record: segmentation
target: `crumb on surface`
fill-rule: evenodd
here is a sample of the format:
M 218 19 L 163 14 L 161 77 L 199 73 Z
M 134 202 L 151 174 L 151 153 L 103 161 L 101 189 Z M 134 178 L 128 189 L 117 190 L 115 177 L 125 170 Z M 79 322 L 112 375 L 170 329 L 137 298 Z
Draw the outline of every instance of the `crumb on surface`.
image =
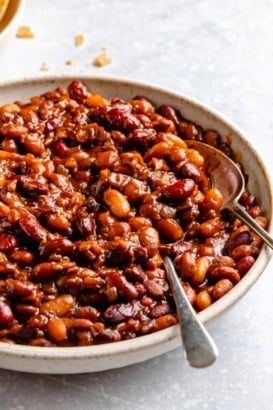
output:
M 65 64 L 69 66 L 73 65 L 73 61 L 71 60 L 66 60 Z
M 85 40 L 84 35 L 80 34 L 78 35 L 76 35 L 75 38 L 75 44 L 76 46 L 80 46 L 84 44 Z
M 16 37 L 21 38 L 33 38 L 35 37 L 33 32 L 30 26 L 19 26 L 16 33 Z
M 48 71 L 49 69 L 49 67 L 47 63 L 45 62 L 43 62 L 40 67 L 40 71 Z
M 94 59 L 93 64 L 98 67 L 102 67 L 111 63 L 113 61 L 107 52 L 106 48 L 103 48 L 101 53 Z

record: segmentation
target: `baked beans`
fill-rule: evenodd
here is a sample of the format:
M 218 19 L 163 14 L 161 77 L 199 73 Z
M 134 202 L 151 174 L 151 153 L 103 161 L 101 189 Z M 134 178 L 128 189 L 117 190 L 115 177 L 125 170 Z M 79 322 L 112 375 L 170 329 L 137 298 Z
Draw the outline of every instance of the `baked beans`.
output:
M 31 98 L 26 102 L 17 101 L 0 106 L 0 342 L 39 346 L 82 346 L 130 339 L 166 328 L 177 323 L 176 311 L 164 269 L 162 257 L 167 254 L 172 258 L 183 286 L 194 308 L 199 311 L 209 306 L 235 286 L 255 262 L 261 243 L 243 223 L 226 212 L 220 212 L 223 199 L 220 191 L 211 187 L 210 178 L 204 167 L 204 159 L 198 151 L 188 147 L 184 140 L 193 139 L 203 141 L 216 147 L 232 157 L 231 149 L 214 130 L 206 130 L 184 118 L 171 106 L 164 104 L 156 106 L 142 95 L 127 101 L 117 97 L 110 100 L 90 90 L 80 81 L 74 80 L 66 89 L 62 87 Z M 246 190 L 240 201 L 255 219 L 266 228 L 267 221 L 255 197 Z

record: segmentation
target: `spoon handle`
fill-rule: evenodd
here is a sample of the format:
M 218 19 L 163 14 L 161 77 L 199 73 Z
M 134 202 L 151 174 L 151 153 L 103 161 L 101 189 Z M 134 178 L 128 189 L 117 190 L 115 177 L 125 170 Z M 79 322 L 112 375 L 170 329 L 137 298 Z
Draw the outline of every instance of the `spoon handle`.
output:
M 218 355 L 218 351 L 214 342 L 203 325 L 199 320 L 187 297 L 187 296 L 179 280 L 173 264 L 169 257 L 165 257 L 164 262 L 170 286 L 176 306 L 179 319 L 180 329 L 185 352 L 186 359 L 192 367 L 200 368 L 209 366 L 215 361 Z
M 235 202 L 229 208 L 234 214 L 253 230 L 258 236 L 262 238 L 267 245 L 273 249 L 273 240 L 272 236 L 259 225 L 247 212 L 244 207 L 239 204 L 239 203 Z

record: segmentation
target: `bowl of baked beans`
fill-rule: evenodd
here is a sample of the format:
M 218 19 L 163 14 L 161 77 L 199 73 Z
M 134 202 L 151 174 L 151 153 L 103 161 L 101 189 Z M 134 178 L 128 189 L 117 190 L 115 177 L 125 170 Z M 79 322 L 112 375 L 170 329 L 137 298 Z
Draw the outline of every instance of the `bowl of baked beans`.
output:
M 169 255 L 191 303 L 204 325 L 218 319 L 253 286 L 268 264 L 271 254 L 260 238 L 228 211 L 221 211 L 222 200 L 221 189 L 214 188 L 201 153 L 187 145 L 188 140 L 202 141 L 219 149 L 235 161 L 244 173 L 246 188 L 239 201 L 254 219 L 265 229 L 272 233 L 272 190 L 269 176 L 258 153 L 241 131 L 228 120 L 204 105 L 178 93 L 156 86 L 118 78 L 84 76 L 70 77 L 59 77 L 8 82 L 0 85 L 0 363 L 3 368 L 22 371 L 45 373 L 69 373 L 92 372 L 125 366 L 157 356 L 178 347 L 181 343 L 176 310 L 163 263 L 164 256 Z

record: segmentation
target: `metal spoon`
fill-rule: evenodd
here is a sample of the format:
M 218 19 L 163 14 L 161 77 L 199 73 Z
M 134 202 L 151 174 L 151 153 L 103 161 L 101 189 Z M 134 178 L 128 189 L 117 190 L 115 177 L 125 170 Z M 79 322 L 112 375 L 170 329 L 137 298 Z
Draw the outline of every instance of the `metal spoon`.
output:
M 201 368 L 207 367 L 214 363 L 218 355 L 218 350 L 214 342 L 203 325 L 199 320 L 196 313 L 191 305 L 185 292 L 179 280 L 173 264 L 170 258 L 167 255 L 164 259 L 164 264 L 170 286 L 176 306 L 179 320 L 180 330 L 184 348 L 185 355 L 187 360 L 192 367 Z
M 240 169 L 232 160 L 219 150 L 205 143 L 197 141 L 187 140 L 186 142 L 189 148 L 197 149 L 205 159 L 206 172 L 210 175 L 214 186 L 219 189 L 223 196 L 224 200 L 222 207 L 222 209 L 228 209 L 232 212 L 256 233 L 260 237 L 264 240 L 265 243 L 273 249 L 273 239 L 247 212 L 243 206 L 238 203 L 239 199 L 245 188 L 245 184 L 243 175 Z

